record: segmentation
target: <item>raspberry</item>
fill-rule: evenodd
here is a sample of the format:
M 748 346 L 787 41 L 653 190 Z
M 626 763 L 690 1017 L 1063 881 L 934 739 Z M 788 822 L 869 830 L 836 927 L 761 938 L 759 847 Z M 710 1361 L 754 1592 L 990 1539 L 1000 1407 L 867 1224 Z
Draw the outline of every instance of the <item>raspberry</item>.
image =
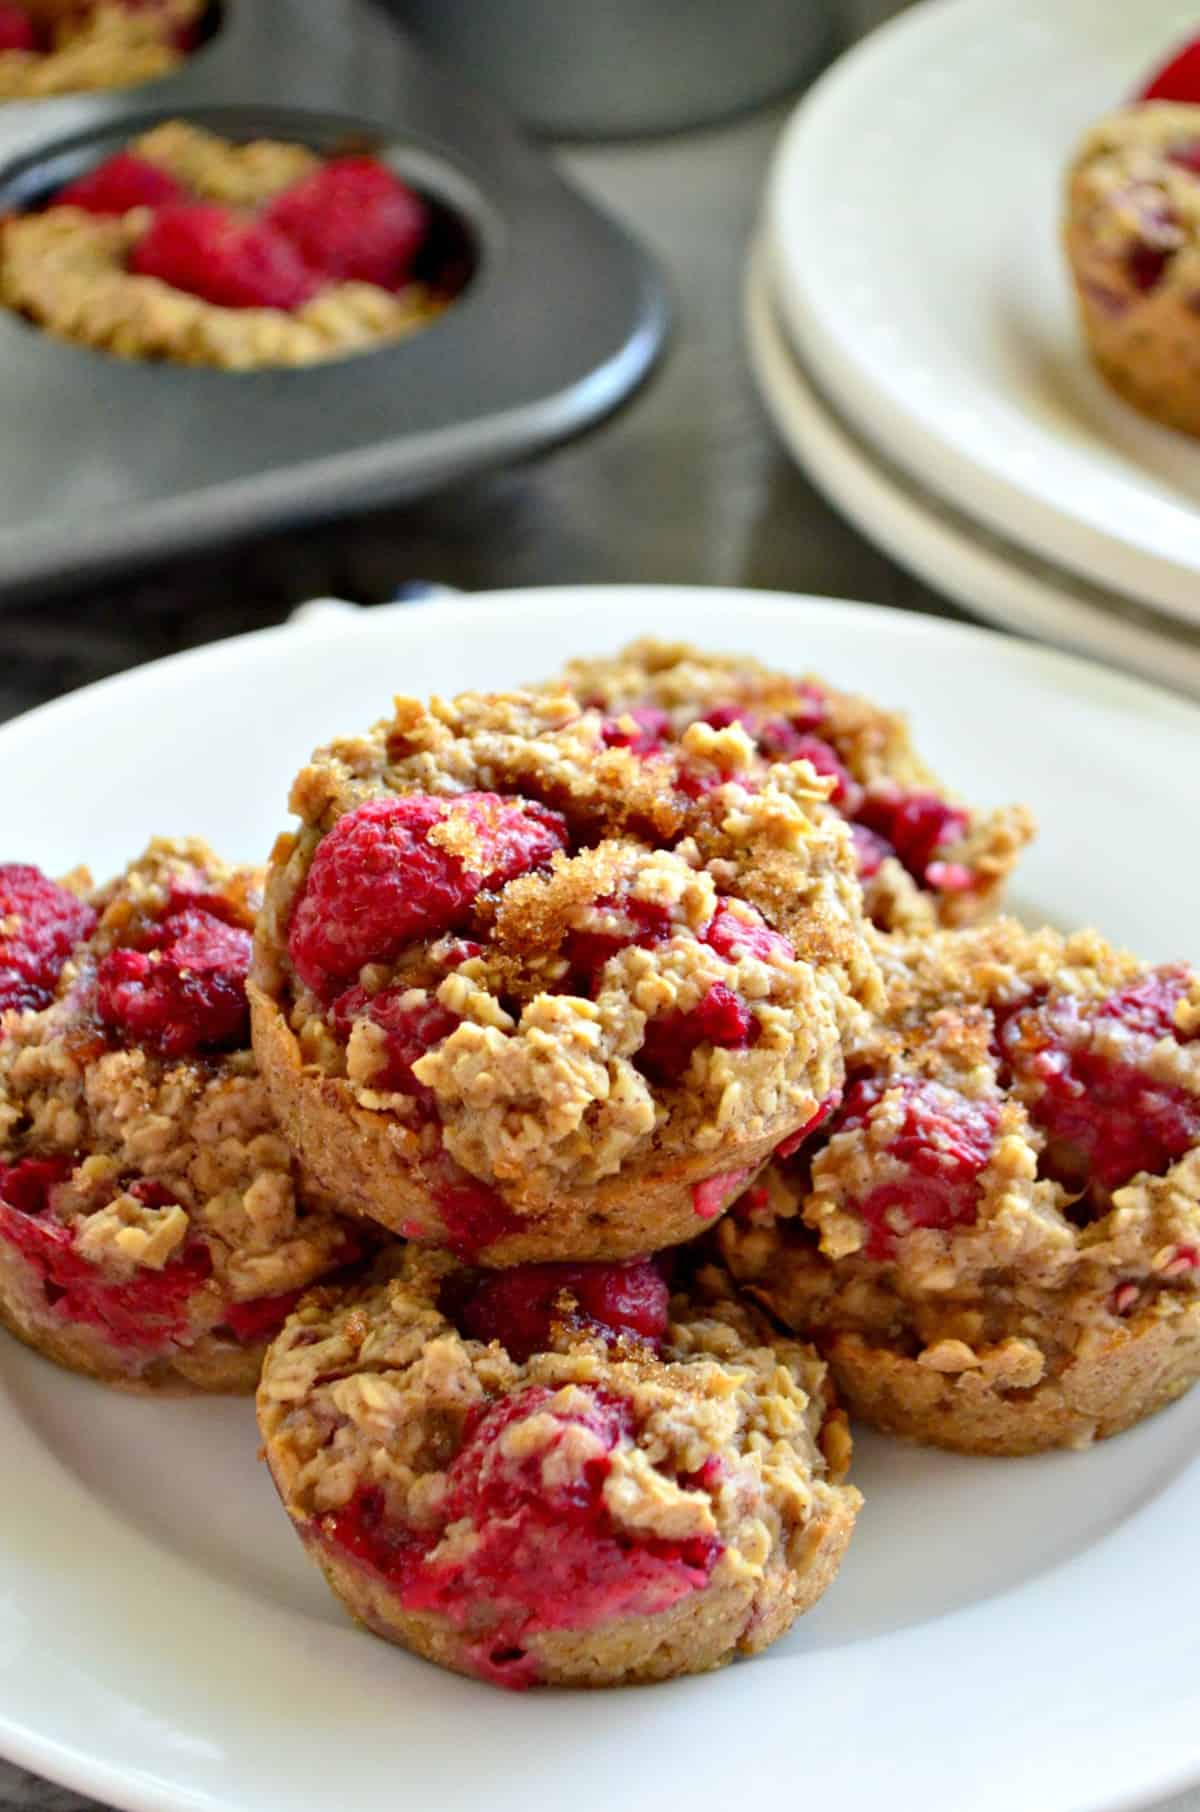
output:
M 862 824 L 854 823 L 849 826 L 860 881 L 869 879 L 877 874 L 884 860 L 896 854 L 891 845 L 882 837 Z
M 97 970 L 97 1006 L 101 1020 L 125 1036 L 172 1059 L 207 1049 L 236 1049 L 249 1043 L 249 1018 L 244 986 L 251 953 L 251 934 L 197 907 L 166 915 L 137 949 L 120 948 L 103 958 Z
M 277 1334 L 303 1294 L 303 1289 L 296 1289 L 279 1295 L 262 1297 L 239 1303 L 230 1303 L 224 1312 L 224 1323 L 240 1343 L 250 1345 L 271 1339 Z
M 463 1169 L 442 1149 L 424 1164 L 424 1178 L 445 1230 L 444 1243 L 460 1258 L 473 1260 L 502 1238 L 521 1229 L 520 1219 L 491 1185 Z
M 53 999 L 57 979 L 75 944 L 91 935 L 97 916 L 90 906 L 30 865 L 0 864 L 0 1010 L 42 1008 Z
M 662 1611 L 706 1585 L 723 1547 L 712 1536 L 677 1540 L 641 1536 L 614 1525 L 603 1495 L 616 1449 L 632 1445 L 636 1429 L 630 1404 L 592 1385 L 576 1385 L 569 1410 L 544 1386 L 530 1385 L 468 1418 L 463 1445 L 449 1468 L 436 1524 L 416 1532 L 390 1521 L 381 1487 L 362 1486 L 346 1507 L 321 1520 L 322 1536 L 385 1579 L 407 1611 L 439 1614 L 474 1638 L 469 1653 L 479 1676 L 516 1689 L 535 1683 L 538 1669 L 524 1647 L 531 1634 L 556 1629 L 582 1630 Z M 442 1538 L 452 1523 L 472 1536 L 443 1548 Z M 523 1423 L 530 1439 L 505 1438 Z
M 590 992 L 603 965 L 620 951 L 629 947 L 652 948 L 670 936 L 672 927 L 669 910 L 656 903 L 623 895 L 602 897 L 595 902 L 596 909 L 621 915 L 629 921 L 629 933 L 590 931 L 573 931 L 567 940 L 563 951 L 571 966 L 572 975 L 580 981 L 583 992 Z
M 391 989 L 372 997 L 356 986 L 337 998 L 329 1015 L 339 1036 L 348 1040 L 353 1022 L 363 1017 L 384 1031 L 383 1064 L 370 1077 L 370 1087 L 381 1092 L 400 1092 L 415 1095 L 432 1111 L 433 1094 L 416 1081 L 411 1067 L 434 1045 L 448 1037 L 461 1021 L 434 998 L 410 1000 L 411 990 Z
M 1149 293 L 1158 286 L 1173 255 L 1173 250 L 1138 239 L 1132 243 L 1125 257 L 1125 267 L 1131 283 L 1141 293 Z
M 1142 101 L 1161 100 L 1188 103 L 1200 103 L 1200 38 L 1190 40 L 1173 53 L 1167 62 L 1159 68 L 1142 89 L 1136 98 Z
M 199 202 L 180 202 L 162 207 L 130 255 L 129 268 L 137 274 L 155 278 L 217 306 L 232 308 L 272 308 L 290 312 L 302 307 L 321 286 L 323 278 L 305 264 L 291 241 L 264 221 L 244 218 L 221 205 Z
M 601 737 L 605 747 L 623 747 L 638 755 L 647 755 L 660 752 L 670 739 L 671 732 L 670 721 L 666 713 L 654 707 L 645 706 L 632 708 L 615 717 L 607 718 L 602 726 Z
M 693 1210 L 696 1216 L 703 1220 L 710 1220 L 718 1217 L 726 1203 L 739 1195 L 744 1185 L 753 1172 L 753 1166 L 713 1175 L 695 1184 L 692 1189 Z
M 646 1261 L 621 1265 L 589 1264 L 537 1264 L 481 1275 L 452 1313 L 454 1320 L 469 1337 L 485 1343 L 497 1340 L 519 1364 L 551 1346 L 555 1324 L 615 1338 L 628 1333 L 650 1344 L 659 1345 L 666 1330 L 669 1293 L 665 1280 L 652 1263 Z
M 1085 1009 L 1072 997 L 1053 998 L 1010 1015 L 999 1029 L 1000 1044 L 1035 1122 L 1049 1135 L 1042 1168 L 1075 1191 L 1100 1186 L 1101 1198 L 1093 1206 L 1106 1208 L 1103 1192 L 1113 1192 L 1141 1172 L 1159 1175 L 1200 1140 L 1200 1100 L 1181 1086 L 1148 1076 L 1143 1066 L 1155 1046 L 1168 1037 L 1184 1043 L 1173 1012 L 1189 986 L 1189 972 L 1181 966 L 1156 969 L 1141 982 Z M 1114 1031 L 1128 1055 L 1112 1055 Z
M 110 1283 L 74 1249 L 75 1232 L 51 1216 L 50 1192 L 73 1168 L 70 1158 L 23 1159 L 14 1165 L 0 1165 L 0 1234 L 38 1271 L 46 1298 L 61 1319 L 94 1327 L 115 1345 L 156 1352 L 183 1338 L 188 1332 L 188 1302 L 211 1274 L 211 1262 L 207 1248 L 200 1241 L 189 1244 L 160 1271 L 142 1271 L 128 1282 Z
M 840 1090 L 836 1090 L 824 1099 L 807 1122 L 786 1138 L 776 1148 L 775 1156 L 783 1161 L 793 1157 L 808 1140 L 825 1124 L 841 1103 L 842 1095 Z
M 647 1021 L 638 1066 L 657 1081 L 677 1082 L 687 1068 L 694 1050 L 706 1043 L 722 1048 L 746 1048 L 753 1042 L 758 1023 L 745 1003 L 725 984 L 719 982 L 711 985 L 695 1007 L 686 1012 L 675 1012 Z
M 918 885 L 932 885 L 930 869 L 938 852 L 959 840 L 968 829 L 967 813 L 926 791 L 906 792 L 889 785 L 867 795 L 857 814 L 860 823 L 887 842 Z
M 713 917 L 703 934 L 703 941 L 720 956 L 732 962 L 739 956 L 748 956 L 767 963 L 790 962 L 795 960 L 794 947 L 784 935 L 772 929 L 754 907 L 740 902 L 737 912 L 722 900 L 718 905 Z
M 11 51 L 35 52 L 39 49 L 38 34 L 33 21 L 22 7 L 13 4 L 0 4 L 0 52 Z
M 810 733 L 802 734 L 784 720 L 771 720 L 760 730 L 759 741 L 764 753 L 777 760 L 786 761 L 807 760 L 820 776 L 832 778 L 835 783 L 829 801 L 850 816 L 857 811 L 862 801 L 863 791 L 831 745 L 823 739 Z
M 290 923 L 289 951 L 298 975 L 323 999 L 334 982 L 354 976 L 367 961 L 390 961 L 407 943 L 462 927 L 482 890 L 495 888 L 546 862 L 567 843 L 566 825 L 559 815 L 535 803 L 478 792 L 446 800 L 417 793 L 371 800 L 341 818 L 318 846 Z M 430 833 L 445 823 L 448 832 L 460 832 L 464 855 L 431 840 Z
M 291 242 L 306 265 L 333 281 L 355 280 L 394 290 L 405 281 L 428 229 L 429 215 L 426 203 L 383 164 L 368 157 L 333 159 L 277 197 L 265 210 L 264 219 Z
M 129 152 L 119 152 L 59 191 L 52 200 L 55 206 L 72 206 L 97 215 L 121 215 L 136 207 L 156 208 L 185 199 L 185 191 L 167 172 L 149 161 Z
M 904 1179 L 881 1183 L 852 1206 L 869 1228 L 866 1256 L 883 1261 L 893 1254 L 898 1227 L 949 1229 L 974 1222 L 978 1209 L 978 1178 L 991 1157 L 999 1113 L 996 1103 L 971 1100 L 941 1083 L 908 1078 L 894 1084 L 875 1078 L 857 1081 L 847 1094 L 833 1133 L 863 1130 L 885 1097 L 902 1096 L 902 1124 L 887 1148 L 888 1158 L 908 1172 Z

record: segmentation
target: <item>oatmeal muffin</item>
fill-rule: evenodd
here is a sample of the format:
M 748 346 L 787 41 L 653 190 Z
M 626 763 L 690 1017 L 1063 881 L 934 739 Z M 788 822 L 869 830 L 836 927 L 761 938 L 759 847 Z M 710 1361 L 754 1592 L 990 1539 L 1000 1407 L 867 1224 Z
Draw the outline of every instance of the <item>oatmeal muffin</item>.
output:
M 77 92 L 130 86 L 156 79 L 171 73 L 200 42 L 210 0 L 18 0 L 0 0 L 0 100 L 35 99 Z
M 631 1257 L 691 1238 L 735 1197 L 774 1151 L 812 1123 L 842 1080 L 842 1037 L 880 996 L 845 830 L 822 809 L 823 785 L 803 763 L 763 770 L 743 729 L 696 725 L 673 750 L 651 760 L 606 742 L 605 720 L 566 694 L 526 693 L 398 702 L 390 721 L 319 751 L 291 790 L 300 833 L 281 837 L 272 856 L 250 988 L 255 1048 L 282 1125 L 311 1172 L 358 1210 L 412 1239 L 436 1242 L 489 1264 Z
M 820 1136 L 751 1192 L 721 1227 L 721 1246 L 736 1276 L 792 1328 L 812 1335 L 827 1357 L 850 1411 L 893 1433 L 969 1452 L 1013 1454 L 1088 1443 L 1118 1432 L 1184 1393 L 1200 1372 L 1200 978 L 1183 966 L 1148 967 L 1085 931 L 1068 938 L 1001 920 L 991 927 L 941 935 L 896 949 L 889 958 L 891 1021 L 851 1058 L 851 1085 Z
M 1200 434 L 1200 106 L 1154 101 L 1125 108 L 1092 128 L 1077 151 L 1068 176 L 1064 242 L 1084 335 L 1097 371 L 1125 401 L 1152 418 L 1190 434 Z
M 445 1667 L 510 1688 L 628 1684 L 705 1671 L 773 1643 L 831 1584 L 851 1534 L 861 1499 L 844 1481 L 851 1446 L 843 1415 L 833 1407 L 824 1367 L 809 1348 L 775 1335 L 711 1267 L 673 1298 L 652 1265 L 540 1267 L 497 1273 L 464 1270 L 450 1255 L 409 1248 L 356 1294 L 317 1290 L 306 1297 L 268 1354 L 257 1401 L 265 1454 L 286 1510 L 339 1600 L 371 1631 Z
M 831 806 L 849 822 L 868 911 L 880 928 L 911 930 L 978 920 L 993 908 L 1034 826 L 1026 809 L 1013 806 L 985 814 L 954 803 L 914 750 L 905 719 L 811 676 L 801 679 L 772 671 L 749 657 L 711 655 L 685 645 L 646 639 L 612 657 L 571 661 L 561 679 L 587 704 L 609 715 L 608 737 L 646 755 L 672 745 L 697 721 L 720 727 L 739 723 L 753 740 L 764 763 L 805 759 L 829 782 Z
M 303 1189 L 250 1052 L 245 978 L 260 877 L 253 871 L 228 869 L 200 842 L 156 842 L 116 883 L 85 899 L 26 868 L 0 870 L 0 1000 L 0 1319 L 20 1338 L 60 1364 L 127 1387 L 252 1391 L 267 1344 L 307 1285 L 357 1256 L 363 1243 L 314 1191 Z
M 120 357 L 234 368 L 305 365 L 366 350 L 403 337 L 430 321 L 448 301 L 440 272 L 425 270 L 431 215 L 426 203 L 383 163 L 366 155 L 322 159 L 303 145 L 266 140 L 235 144 L 181 120 L 161 124 L 58 192 L 40 209 L 7 217 L 0 231 L 0 301 L 52 334 Z

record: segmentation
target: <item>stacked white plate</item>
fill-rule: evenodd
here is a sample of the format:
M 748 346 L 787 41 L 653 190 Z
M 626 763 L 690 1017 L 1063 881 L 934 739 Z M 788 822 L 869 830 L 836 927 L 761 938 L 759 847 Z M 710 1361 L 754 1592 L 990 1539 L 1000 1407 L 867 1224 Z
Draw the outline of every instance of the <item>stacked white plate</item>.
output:
M 1090 368 L 1078 333 L 1057 238 L 1062 178 L 1073 144 L 1088 123 L 1124 99 L 1197 21 L 1177 0 L 949 0 L 925 0 L 847 55 L 804 100 L 781 141 L 768 186 L 762 232 L 747 274 L 747 320 L 752 362 L 766 403 L 784 439 L 822 491 L 893 556 L 979 615 L 1092 654 L 1200 697 L 1200 443 L 1155 426 L 1109 395 Z

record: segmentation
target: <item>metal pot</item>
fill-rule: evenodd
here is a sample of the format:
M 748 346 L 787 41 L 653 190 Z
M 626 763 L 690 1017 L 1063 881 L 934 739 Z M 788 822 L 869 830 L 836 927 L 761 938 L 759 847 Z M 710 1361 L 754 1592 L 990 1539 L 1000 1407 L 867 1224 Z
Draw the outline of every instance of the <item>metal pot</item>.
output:
M 527 124 L 555 136 L 618 136 L 673 130 L 715 119 L 781 94 L 810 72 L 829 46 L 833 19 L 833 0 L 383 0 L 391 12 L 446 61 L 512 108 Z

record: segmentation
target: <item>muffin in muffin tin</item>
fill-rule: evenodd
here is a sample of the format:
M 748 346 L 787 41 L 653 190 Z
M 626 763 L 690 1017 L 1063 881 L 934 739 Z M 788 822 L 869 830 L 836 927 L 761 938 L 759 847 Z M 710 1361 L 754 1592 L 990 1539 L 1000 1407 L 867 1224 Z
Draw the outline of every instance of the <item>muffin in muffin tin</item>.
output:
M 424 268 L 433 217 L 427 203 L 383 162 L 367 155 L 321 157 L 304 145 L 270 138 L 234 143 L 182 119 L 159 124 L 30 211 L 9 215 L 0 225 L 0 300 L 53 335 L 125 358 L 239 369 L 307 365 L 394 342 L 429 323 L 451 300 L 438 272 Z
M 823 1350 L 850 1411 L 893 1433 L 970 1452 L 1019 1453 L 1092 1441 L 1118 1432 L 1183 1393 L 1200 1373 L 1200 979 L 1183 965 L 1148 967 L 1086 931 L 1067 938 L 1003 921 L 884 950 L 891 1003 L 889 1020 L 852 1056 L 850 1086 L 820 1136 L 753 1189 L 720 1229 L 721 1250 L 742 1285 Z
M 307 1297 L 270 1350 L 257 1397 L 264 1451 L 285 1508 L 335 1594 L 368 1629 L 445 1667 L 508 1687 L 637 1683 L 704 1671 L 773 1643 L 831 1584 L 852 1533 L 860 1495 L 844 1481 L 851 1442 L 812 1349 L 776 1335 L 711 1266 L 672 1296 L 651 1265 L 544 1267 L 487 1273 L 462 1267 L 450 1255 L 408 1248 L 348 1295 L 318 1289 Z
M 63 1365 L 126 1388 L 251 1391 L 267 1344 L 306 1286 L 359 1256 L 366 1242 L 362 1229 L 336 1216 L 329 1198 L 304 1183 L 276 1124 L 250 1049 L 245 977 L 261 874 L 225 866 L 199 841 L 157 841 L 112 884 L 94 893 L 59 890 L 29 869 L 0 870 L 5 932 L 0 957 L 0 1319 L 27 1344 Z
M 774 1150 L 817 1122 L 842 1080 L 842 1040 L 880 996 L 845 829 L 823 809 L 825 785 L 803 764 L 764 766 L 741 728 L 697 725 L 676 747 L 650 758 L 608 741 L 606 719 L 565 692 L 398 701 L 391 720 L 318 752 L 292 788 L 301 830 L 278 841 L 270 868 L 251 984 L 255 1048 L 282 1125 L 307 1167 L 358 1209 L 406 1237 L 439 1243 L 487 1263 L 634 1257 L 692 1237 L 739 1193 Z
M 40 99 L 74 93 L 132 86 L 164 77 L 176 69 L 200 42 L 211 0 L 0 0 L 0 101 Z

